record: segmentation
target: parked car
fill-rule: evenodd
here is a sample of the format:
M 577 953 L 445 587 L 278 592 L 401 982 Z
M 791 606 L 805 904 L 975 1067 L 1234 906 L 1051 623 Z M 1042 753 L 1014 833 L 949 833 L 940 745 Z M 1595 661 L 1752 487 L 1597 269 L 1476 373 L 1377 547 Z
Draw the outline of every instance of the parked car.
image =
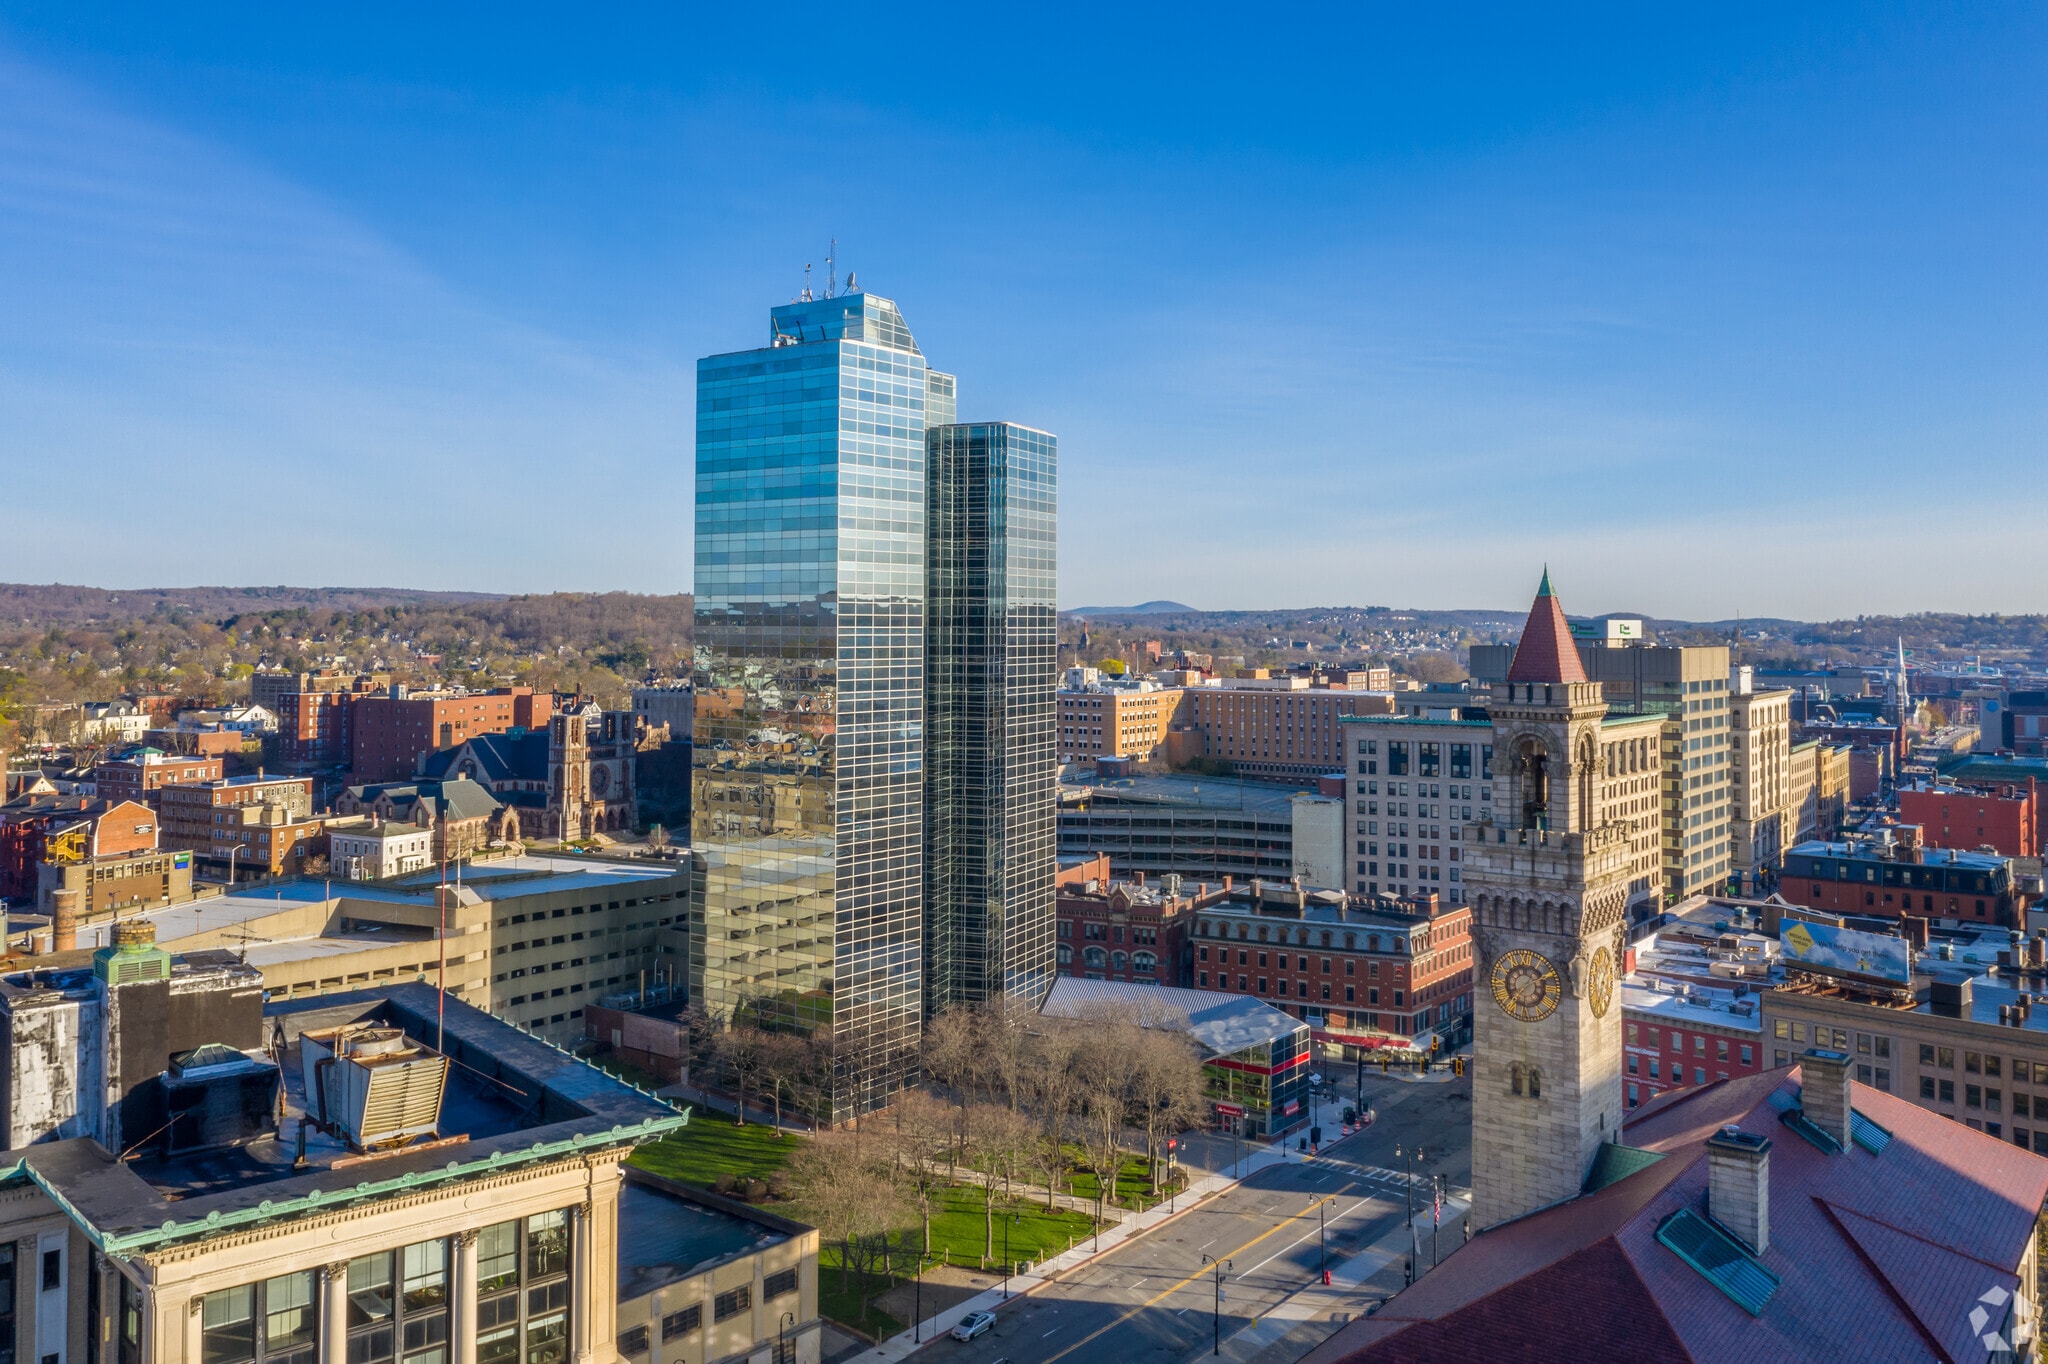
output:
M 986 1310 L 970 1314 L 954 1327 L 950 1334 L 956 1341 L 970 1341 L 991 1329 L 996 1320 L 995 1314 Z

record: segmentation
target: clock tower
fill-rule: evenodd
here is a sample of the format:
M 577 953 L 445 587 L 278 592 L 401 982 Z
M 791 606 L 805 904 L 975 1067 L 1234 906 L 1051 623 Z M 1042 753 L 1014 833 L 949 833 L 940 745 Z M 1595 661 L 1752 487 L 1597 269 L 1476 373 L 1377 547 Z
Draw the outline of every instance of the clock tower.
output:
M 1489 1227 L 1577 1195 L 1603 1142 L 1618 1140 L 1622 1111 L 1622 1023 L 1616 983 L 1630 889 L 1631 831 L 1625 819 L 1602 817 L 1602 777 L 1614 757 L 1601 737 L 1607 710 L 1600 685 L 1587 679 L 1546 571 L 1505 681 L 1492 684 L 1489 707 L 1493 725 L 1493 818 L 1465 826 L 1464 866 L 1476 945 L 1473 1122 L 1474 1222 Z

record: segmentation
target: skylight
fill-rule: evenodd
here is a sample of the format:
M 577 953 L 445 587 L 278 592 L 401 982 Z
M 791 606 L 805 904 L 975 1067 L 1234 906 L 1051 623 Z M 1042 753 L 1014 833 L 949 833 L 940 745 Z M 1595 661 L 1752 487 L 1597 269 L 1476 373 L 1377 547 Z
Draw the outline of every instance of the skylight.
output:
M 1780 1277 L 1768 1270 L 1727 1234 L 1690 1209 L 1682 1209 L 1665 1218 L 1656 1232 L 1657 1239 L 1752 1316 L 1760 1315 L 1781 1284 Z

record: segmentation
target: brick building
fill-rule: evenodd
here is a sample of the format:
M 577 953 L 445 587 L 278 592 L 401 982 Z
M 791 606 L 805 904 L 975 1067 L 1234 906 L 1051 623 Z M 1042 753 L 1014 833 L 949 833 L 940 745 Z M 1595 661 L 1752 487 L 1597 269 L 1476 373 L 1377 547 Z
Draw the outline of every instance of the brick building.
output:
M 356 699 L 351 723 L 350 766 L 357 783 L 397 781 L 412 775 L 421 757 L 432 751 L 454 747 L 481 735 L 504 733 L 512 729 L 544 730 L 553 714 L 553 695 L 523 687 L 501 688 L 485 692 L 452 691 L 410 694 L 402 687 L 393 687 L 384 695 L 366 695 Z
M 1834 913 L 1899 918 L 1956 919 L 1971 923 L 2019 927 L 2023 903 L 2017 893 L 2011 862 L 2005 856 L 1949 849 L 1922 850 L 1918 828 L 1907 826 L 1888 831 L 1890 839 L 1804 843 L 1788 851 L 1779 892 L 1787 901 Z
M 1188 982 L 1189 931 L 1194 911 L 1222 900 L 1231 888 L 1228 876 L 1219 884 L 1185 882 L 1172 875 L 1150 882 L 1142 871 L 1129 881 L 1114 881 L 1107 854 L 1073 860 L 1056 873 L 1057 973 L 1094 980 L 1112 980 L 1181 987 Z
M 302 868 L 306 857 L 325 851 L 324 833 L 327 820 L 312 815 L 312 778 L 256 775 L 165 788 L 160 801 L 164 847 L 190 850 L 196 857 L 236 869 L 252 869 L 274 875 Z
M 1395 709 L 1392 695 L 1295 675 L 1223 679 L 1186 690 L 1176 718 L 1171 757 L 1178 765 L 1197 758 L 1226 763 L 1236 775 L 1255 780 L 1308 780 L 1344 768 L 1343 737 L 1339 720 L 1353 716 L 1389 714 Z
M 1072 668 L 1057 695 L 1057 756 L 1061 763 L 1121 756 L 1143 762 L 1160 758 L 1184 692 L 1142 680 L 1127 683 L 1105 682 L 1094 668 Z
M 1760 995 L 1783 982 L 1777 938 L 1764 931 L 1762 915 L 1773 909 L 1755 902 L 1734 902 L 1696 897 L 1675 908 L 1672 919 L 1656 933 L 1627 950 L 1620 993 L 1624 1023 L 1624 1086 L 1626 1107 L 1634 1109 L 1666 1091 L 1749 1075 L 1771 1066 L 1764 1043 Z
M 96 793 L 108 800 L 134 800 L 153 805 L 159 803 L 158 792 L 165 786 L 219 780 L 223 774 L 223 759 L 218 755 L 176 755 L 145 747 L 99 764 L 93 769 Z
M 1473 950 L 1470 910 L 1428 895 L 1406 902 L 1256 883 L 1234 886 L 1226 898 L 1197 912 L 1193 942 L 1193 987 L 1254 996 L 1307 1022 L 1316 1041 L 1343 1054 L 1391 1046 L 1428 1050 L 1434 1038 L 1447 1050 L 1464 1044 L 1471 1036 Z
M 2038 858 L 2042 854 L 2039 789 L 2031 777 L 2024 784 L 2006 783 L 1989 787 L 1969 787 L 1949 784 L 1921 785 L 1898 792 L 1899 818 L 1921 828 L 1924 844 L 1936 848 L 1976 850 L 1989 846 L 2005 857 Z

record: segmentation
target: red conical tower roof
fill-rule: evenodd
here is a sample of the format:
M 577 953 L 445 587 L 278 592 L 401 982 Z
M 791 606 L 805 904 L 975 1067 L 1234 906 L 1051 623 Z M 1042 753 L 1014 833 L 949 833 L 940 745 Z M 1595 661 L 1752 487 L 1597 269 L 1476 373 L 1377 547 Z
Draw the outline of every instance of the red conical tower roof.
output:
M 1588 680 L 1569 630 L 1560 602 L 1553 592 L 1546 568 L 1507 676 L 1509 682 L 1584 682 Z

